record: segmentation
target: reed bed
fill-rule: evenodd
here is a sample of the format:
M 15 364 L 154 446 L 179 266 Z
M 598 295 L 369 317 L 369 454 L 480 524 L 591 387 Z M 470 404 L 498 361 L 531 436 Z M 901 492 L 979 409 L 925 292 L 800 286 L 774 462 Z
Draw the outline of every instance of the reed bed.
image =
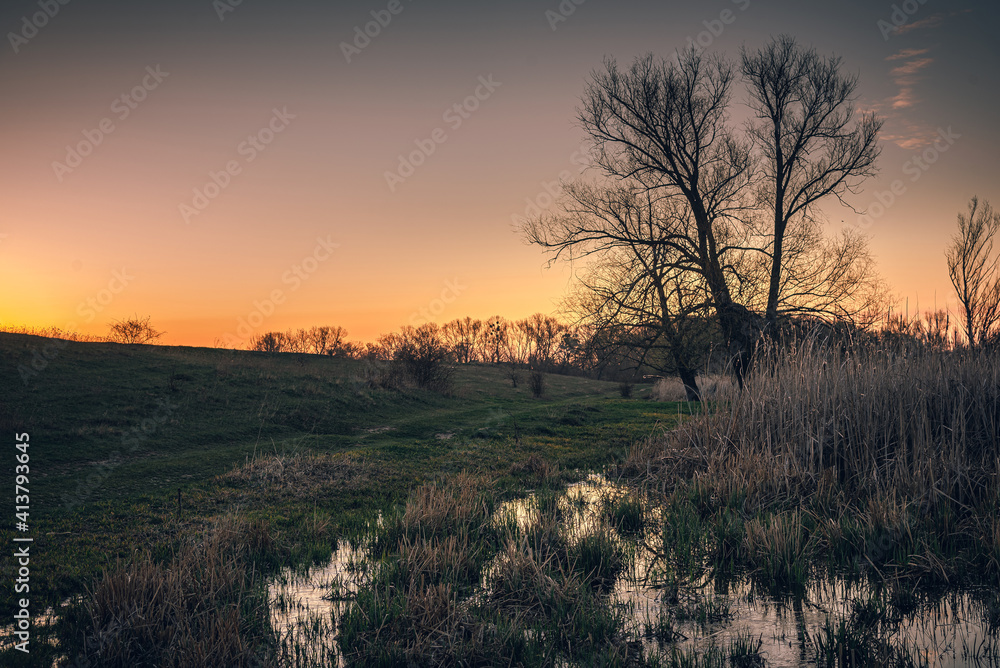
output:
M 671 498 L 668 505 L 692 505 L 696 513 L 714 525 L 727 512 L 727 524 L 745 524 L 742 544 L 728 546 L 734 558 L 763 570 L 774 582 L 799 583 L 807 576 L 802 564 L 821 558 L 858 569 L 889 567 L 945 581 L 975 573 L 1000 574 L 996 520 L 1000 507 L 1000 355 L 987 351 L 825 346 L 809 341 L 775 355 L 765 351 L 742 393 L 733 393 L 671 432 L 635 446 L 621 470 L 628 476 L 641 479 Z

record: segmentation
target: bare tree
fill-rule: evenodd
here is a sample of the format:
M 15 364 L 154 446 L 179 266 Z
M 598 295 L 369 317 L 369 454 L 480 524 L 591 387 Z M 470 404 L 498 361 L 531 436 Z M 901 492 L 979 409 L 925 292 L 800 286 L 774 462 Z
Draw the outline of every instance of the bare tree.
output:
M 664 374 L 675 374 L 680 377 L 689 401 L 698 401 L 701 397 L 697 379 L 698 370 L 708 359 L 715 333 L 715 323 L 703 306 L 706 296 L 704 286 L 693 279 L 691 274 L 652 265 L 611 256 L 607 263 L 594 266 L 581 283 L 581 288 L 574 297 L 573 308 L 597 334 L 592 340 L 592 348 L 600 348 L 605 360 L 616 360 L 621 367 L 636 370 L 645 367 Z
M 965 333 L 970 346 L 983 345 L 1000 337 L 1000 258 L 993 251 L 995 237 L 1000 226 L 1000 213 L 995 213 L 987 201 L 980 202 L 976 196 L 970 200 L 968 214 L 958 213 L 958 232 L 946 250 L 946 256 L 950 278 L 958 296 Z
M 782 242 L 783 252 L 775 313 L 778 319 L 774 324 L 792 319 L 845 323 L 862 330 L 870 329 L 882 319 L 891 300 L 887 286 L 879 275 L 866 237 L 846 230 L 837 237 L 825 236 L 821 222 L 810 217 L 799 217 L 784 229 Z M 770 283 L 774 266 L 768 253 L 763 252 L 745 252 L 733 259 L 733 274 L 739 278 L 732 288 L 734 298 L 755 313 L 766 313 L 770 297 Z M 768 242 L 769 234 L 764 233 L 757 237 L 765 246 Z M 776 327 L 770 330 L 772 335 L 782 330 Z
M 516 323 L 518 328 L 523 332 L 523 337 L 525 341 L 526 361 L 532 368 L 545 370 L 550 369 L 555 365 L 560 336 L 566 328 L 553 317 L 539 313 L 535 313 L 527 318 Z
M 267 332 L 263 334 L 252 336 L 248 344 L 248 350 L 252 351 L 273 353 L 290 351 L 289 338 L 287 334 L 280 332 Z
M 453 369 L 449 363 L 451 358 L 448 348 L 441 339 L 439 326 L 435 323 L 427 323 L 416 328 L 408 325 L 403 327 L 395 340 L 395 346 L 392 352 L 392 358 L 416 383 L 419 387 L 443 391 L 447 390 Z
M 141 317 L 133 316 L 133 317 L 111 322 L 108 340 L 113 342 L 125 344 L 147 344 L 160 338 L 165 332 L 155 330 L 150 324 L 150 316 Z
M 818 202 L 832 196 L 843 203 L 844 193 L 854 193 L 861 182 L 875 173 L 875 163 L 880 151 L 877 138 L 883 122 L 873 113 L 856 114 L 854 100 L 858 79 L 856 75 L 842 74 L 840 57 L 820 57 L 815 50 L 802 48 L 789 36 L 779 36 L 755 52 L 742 51 L 742 74 L 748 86 L 750 106 L 757 120 L 748 124 L 748 132 L 762 156 L 763 181 L 759 192 L 760 204 L 770 210 L 773 223 L 765 249 L 771 261 L 765 319 L 773 334 L 776 329 L 786 257 L 784 243 L 789 224 L 797 218 L 809 217 Z
M 759 77 L 763 106 L 750 104 L 759 111 L 770 99 L 772 78 L 782 95 L 774 106 L 779 121 L 769 136 L 761 123 L 751 125 L 745 138 L 731 131 L 728 116 L 735 76 L 733 65 L 722 58 L 708 58 L 691 49 L 672 62 L 645 55 L 623 72 L 612 59 L 591 78 L 579 117 L 595 148 L 596 165 L 612 185 L 578 186 L 566 194 L 570 204 L 559 215 L 541 215 L 524 226 L 527 239 L 551 251 L 554 260 L 562 256 L 571 259 L 633 245 L 654 244 L 663 248 L 660 259 L 666 269 L 688 274 L 682 284 L 702 285 L 728 347 L 736 378 L 741 385 L 760 336 L 779 312 L 844 316 L 845 297 L 863 297 L 859 286 L 871 284 L 871 267 L 863 240 L 845 238 L 830 243 L 818 235 L 814 206 L 827 196 L 842 197 L 873 171 L 879 121 L 870 115 L 855 123 L 851 98 L 857 80 L 841 76 L 837 59 L 824 60 L 778 39 L 755 60 L 746 55 L 745 75 L 752 90 L 756 63 L 775 63 L 776 75 Z M 630 227 L 615 219 L 620 211 L 631 215 L 618 199 L 620 188 L 646 190 L 659 208 L 644 227 Z M 791 78 L 781 67 L 782 59 L 798 64 L 801 74 Z M 772 166 L 758 170 L 758 152 Z M 590 204 L 608 198 L 602 211 Z M 861 313 L 863 304 L 846 310 Z M 769 208 L 771 223 L 762 222 Z
M 466 317 L 462 319 L 457 319 L 447 323 L 443 326 L 441 332 L 442 336 L 458 363 L 468 363 L 473 361 L 476 357 L 482 335 L 483 325 L 482 321 Z
M 736 375 L 742 381 L 756 338 L 752 314 L 733 300 L 726 274 L 726 255 L 732 248 L 727 237 L 740 238 L 730 234 L 739 223 L 752 184 L 753 166 L 749 144 L 736 140 L 727 125 L 727 114 L 734 78 L 733 65 L 720 58 L 706 58 L 691 49 L 676 61 L 658 60 L 651 55 L 636 60 L 627 72 L 621 72 L 613 60 L 607 61 L 605 71 L 595 73 L 586 93 L 579 119 L 595 145 L 598 165 L 612 178 L 635 178 L 651 190 L 659 190 L 663 196 L 682 200 L 689 209 L 693 226 L 691 233 L 668 239 L 696 267 L 706 283 L 723 332 L 730 343 Z
M 533 229 L 534 238 L 554 248 L 571 246 L 577 257 L 596 257 L 567 308 L 599 334 L 591 340 L 607 353 L 615 349 L 611 357 L 635 368 L 647 365 L 659 371 L 680 374 L 690 401 L 700 398 L 695 371 L 702 361 L 701 354 L 709 347 L 704 340 L 706 307 L 711 300 L 699 270 L 693 224 L 684 207 L 638 184 L 625 182 L 601 188 L 578 183 L 567 185 L 562 213 L 540 221 Z
M 733 355 L 734 369 L 741 383 L 756 339 L 753 314 L 732 299 L 726 254 L 739 249 L 741 220 L 751 190 L 753 167 L 749 143 L 737 141 L 727 126 L 727 114 L 734 78 L 733 65 L 720 58 L 706 58 L 691 49 L 674 62 L 649 56 L 637 59 L 627 71 L 621 71 L 614 60 L 607 60 L 604 70 L 595 72 L 585 92 L 579 119 L 594 145 L 597 165 L 610 179 L 632 181 L 655 193 L 658 200 L 675 200 L 689 211 L 690 227 L 673 233 L 660 240 L 674 251 L 674 262 L 701 275 Z M 554 256 L 594 240 L 583 233 L 570 242 L 566 234 L 545 235 L 545 221 L 526 227 L 528 239 L 554 251 Z
M 347 332 L 343 327 L 319 326 L 304 330 L 304 337 L 307 352 L 322 355 L 337 355 L 341 353 L 346 342 Z
M 491 316 L 486 322 L 483 329 L 483 334 L 480 338 L 481 344 L 481 357 L 484 362 L 494 364 L 500 364 L 506 360 L 507 343 L 510 327 L 509 323 L 502 316 Z

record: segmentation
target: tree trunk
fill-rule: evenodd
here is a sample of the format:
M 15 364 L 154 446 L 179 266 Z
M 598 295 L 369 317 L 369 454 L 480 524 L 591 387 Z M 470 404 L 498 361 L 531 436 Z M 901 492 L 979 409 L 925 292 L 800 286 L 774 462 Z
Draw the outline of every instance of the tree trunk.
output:
M 776 214 L 772 263 L 770 275 L 768 299 L 764 319 L 765 332 L 770 334 L 773 340 L 777 340 L 777 311 L 780 294 L 780 284 L 783 256 L 783 239 L 785 231 L 785 222 L 778 219 L 781 218 Z M 780 196 L 777 204 L 782 205 Z
M 701 400 L 701 397 L 697 382 L 695 371 L 684 367 L 679 367 L 678 371 L 686 393 L 687 401 L 692 402 L 697 402 Z
M 722 330 L 727 342 L 734 375 L 741 391 L 744 387 L 745 379 L 752 367 L 754 352 L 765 327 L 763 320 L 759 315 L 755 314 L 741 304 L 732 302 L 717 309 Z

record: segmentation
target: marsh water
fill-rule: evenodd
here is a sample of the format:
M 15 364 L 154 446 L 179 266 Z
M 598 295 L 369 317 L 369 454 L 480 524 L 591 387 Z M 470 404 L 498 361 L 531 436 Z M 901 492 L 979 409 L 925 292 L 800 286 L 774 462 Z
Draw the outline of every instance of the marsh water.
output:
M 850 616 L 856 601 L 870 599 L 869 585 L 839 577 L 813 578 L 811 585 L 794 596 L 762 592 L 749 577 L 714 578 L 709 568 L 696 577 L 664 586 L 654 540 L 662 521 L 651 503 L 647 508 L 646 533 L 614 535 L 630 556 L 627 567 L 608 592 L 608 604 L 624 613 L 630 642 L 639 643 L 647 655 L 675 651 L 699 653 L 749 639 L 766 666 L 791 667 L 816 664 L 815 642 L 826 626 L 832 628 Z M 303 570 L 284 569 L 269 585 L 273 625 L 287 656 L 309 657 L 317 665 L 345 665 L 336 645 L 337 620 L 350 603 L 367 563 L 363 545 L 341 541 L 329 562 Z M 902 647 L 915 664 L 939 667 L 1000 666 L 1000 640 L 994 612 L 988 614 L 985 601 L 996 601 L 996 592 L 954 590 L 922 595 L 909 604 L 907 614 L 896 616 L 887 637 L 894 646 Z M 561 529 L 569 539 L 602 524 L 601 501 L 627 490 L 596 474 L 568 487 L 556 500 Z M 515 521 L 526 526 L 539 511 L 539 501 L 532 495 L 502 504 L 493 514 L 497 521 Z

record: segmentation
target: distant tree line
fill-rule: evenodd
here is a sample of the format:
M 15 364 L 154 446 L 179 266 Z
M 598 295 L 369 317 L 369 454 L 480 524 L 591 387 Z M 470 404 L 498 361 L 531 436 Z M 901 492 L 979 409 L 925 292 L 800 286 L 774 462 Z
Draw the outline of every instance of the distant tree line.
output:
M 356 351 L 354 346 L 346 342 L 347 331 L 341 327 L 320 326 L 307 329 L 290 330 L 286 332 L 268 332 L 252 337 L 248 346 L 249 350 L 274 353 L 279 352 L 304 353 L 335 356 L 356 357 Z
M 645 360 L 625 342 L 613 342 L 606 334 L 586 325 L 572 325 L 561 322 L 553 316 L 537 313 L 524 319 L 512 321 L 497 315 L 483 320 L 466 317 L 442 324 L 428 323 L 417 327 L 403 326 L 400 330 L 380 336 L 376 341 L 364 343 L 348 341 L 345 328 L 327 326 L 276 332 L 267 332 L 251 338 L 248 350 L 273 353 L 284 352 L 317 354 L 343 358 L 391 361 L 438 358 L 454 364 L 481 363 L 559 373 L 571 373 L 615 378 L 640 372 Z M 644 368 L 660 370 L 647 364 Z M 425 372 L 415 371 L 418 376 Z

